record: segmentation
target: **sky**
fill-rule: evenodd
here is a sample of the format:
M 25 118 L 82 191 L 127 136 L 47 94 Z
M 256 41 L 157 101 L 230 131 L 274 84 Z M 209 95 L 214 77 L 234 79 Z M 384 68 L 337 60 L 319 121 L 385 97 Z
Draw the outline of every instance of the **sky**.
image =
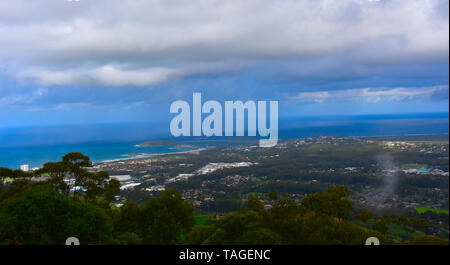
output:
M 304 0 L 151 0 L 147 1 L 99 0 L 38 0 L 0 0 L 0 128 L 28 126 L 39 126 L 125 122 L 164 122 L 174 116 L 169 113 L 170 103 L 180 99 L 191 101 L 193 92 L 201 92 L 203 100 L 278 100 L 280 117 L 449 112 L 449 0 Z

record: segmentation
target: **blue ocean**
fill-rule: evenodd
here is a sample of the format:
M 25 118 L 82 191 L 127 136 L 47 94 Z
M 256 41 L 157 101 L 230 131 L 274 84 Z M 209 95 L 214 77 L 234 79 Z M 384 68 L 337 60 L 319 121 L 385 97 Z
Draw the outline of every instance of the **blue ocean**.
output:
M 130 158 L 145 157 L 152 154 L 171 153 L 191 150 L 188 148 L 178 148 L 174 146 L 153 146 L 137 147 L 135 142 L 85 142 L 87 143 L 71 144 L 63 144 L 48 146 L 29 146 L 7 147 L 0 148 L 0 166 L 4 167 L 17 168 L 22 164 L 28 164 L 32 167 L 40 167 L 45 163 L 51 161 L 60 161 L 63 155 L 70 152 L 81 152 L 89 156 L 93 162 L 105 161 Z
M 135 146 L 144 141 L 159 139 L 175 140 L 169 133 L 169 124 L 104 124 L 102 125 L 93 125 L 54 127 L 0 128 L 0 167 L 18 168 L 22 164 L 28 164 L 32 167 L 39 167 L 49 161 L 59 161 L 64 154 L 75 151 L 81 152 L 91 157 L 91 160 L 95 162 L 146 156 L 153 154 L 169 153 L 193 150 L 188 147 L 166 146 L 147 146 L 143 147 Z M 436 114 L 395 115 L 387 115 L 344 117 L 324 117 L 284 118 L 279 120 L 279 139 L 287 139 L 317 136 L 341 136 L 345 137 L 370 136 L 449 134 L 449 120 L 448 113 L 438 113 Z M 211 145 L 218 144 L 212 141 Z

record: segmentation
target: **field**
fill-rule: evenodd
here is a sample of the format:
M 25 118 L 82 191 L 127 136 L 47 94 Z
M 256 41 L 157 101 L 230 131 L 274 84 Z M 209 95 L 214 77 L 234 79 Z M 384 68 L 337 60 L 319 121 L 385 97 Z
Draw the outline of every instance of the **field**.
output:
M 444 214 L 449 215 L 449 210 L 438 209 L 430 208 L 416 208 L 416 211 L 420 214 L 424 213 L 428 211 L 429 211 L 439 214 Z
M 206 224 L 206 223 L 211 216 L 210 214 L 206 215 L 197 215 L 195 216 L 195 220 L 194 227 L 200 225 Z
M 416 168 L 414 169 L 427 168 L 427 165 L 425 164 L 402 164 L 401 167 L 401 169 L 405 169 L 404 170 L 409 169 Z

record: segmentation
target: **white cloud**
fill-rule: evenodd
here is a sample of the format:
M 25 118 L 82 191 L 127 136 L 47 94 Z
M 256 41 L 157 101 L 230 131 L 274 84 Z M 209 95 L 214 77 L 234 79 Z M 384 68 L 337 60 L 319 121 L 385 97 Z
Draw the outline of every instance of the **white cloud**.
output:
M 327 91 L 320 91 L 318 92 L 305 92 L 301 93 L 297 96 L 292 98 L 293 99 L 304 101 L 311 101 L 311 100 L 317 103 L 322 103 L 327 99 L 329 98 L 330 93 Z
M 91 108 L 98 109 L 102 109 L 102 107 L 97 106 L 90 103 L 82 102 L 72 102 L 68 103 L 62 103 L 50 106 L 42 107 L 30 107 L 25 110 L 29 112 L 51 111 L 63 111 L 77 109 L 84 109 L 88 108 L 93 109 Z
M 42 85 L 68 85 L 76 83 L 77 84 L 87 84 L 115 86 L 125 86 L 130 85 L 134 86 L 153 85 L 159 84 L 165 81 L 169 78 L 174 77 L 181 74 L 178 70 L 166 68 L 155 68 L 132 70 L 124 70 L 108 65 L 93 69 L 82 69 L 58 71 L 49 71 L 31 70 L 21 73 L 22 77 L 37 79 Z
M 7 107 L 11 105 L 18 104 L 26 104 L 31 103 L 36 100 L 43 96 L 43 95 L 47 93 L 47 90 L 44 88 L 40 88 L 36 90 L 35 90 L 30 93 L 28 93 L 17 95 L 10 95 L 2 97 L 0 97 L 0 107 Z
M 119 102 L 111 104 L 102 104 L 91 102 L 67 102 L 55 104 L 49 104 L 42 106 L 33 106 L 25 107 L 25 111 L 30 112 L 44 112 L 55 111 L 88 110 L 103 110 L 118 109 L 129 110 L 141 107 L 146 105 L 146 102 L 142 101 L 138 101 L 136 102 Z
M 341 90 L 329 91 L 305 92 L 298 93 L 296 96 L 289 97 L 290 100 L 308 102 L 322 103 L 326 101 L 340 101 L 344 100 L 363 101 L 374 103 L 381 101 L 402 101 L 406 100 L 431 98 L 439 93 L 448 93 L 449 86 L 445 85 L 440 86 L 416 87 L 383 88 L 365 88 Z

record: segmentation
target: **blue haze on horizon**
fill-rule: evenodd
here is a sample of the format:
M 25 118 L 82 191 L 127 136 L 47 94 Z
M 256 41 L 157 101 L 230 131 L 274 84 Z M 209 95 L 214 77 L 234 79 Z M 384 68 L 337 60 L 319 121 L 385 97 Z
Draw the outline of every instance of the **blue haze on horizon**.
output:
M 201 92 L 203 100 L 279 100 L 279 120 L 295 118 L 308 119 L 334 116 L 359 117 L 366 115 L 417 115 L 441 113 L 448 119 L 449 97 L 449 4 L 447 0 L 375 1 L 349 0 L 336 1 L 306 0 L 273 1 L 269 0 L 189 1 L 171 5 L 164 0 L 148 1 L 37 1 L 17 0 L 0 2 L 0 138 L 0 142 L 12 144 L 23 142 L 56 144 L 70 139 L 79 141 L 104 139 L 142 139 L 146 137 L 145 126 L 153 129 L 152 135 L 163 137 L 173 116 L 169 112 L 170 103 L 180 99 L 191 102 L 193 92 Z M 143 125 L 139 127 L 123 127 L 116 138 L 109 132 L 122 123 Z M 52 137 L 44 133 L 54 127 Z M 24 138 L 31 129 L 31 138 Z
M 174 138 L 170 136 L 167 124 L 127 123 L 129 124 L 113 124 L 52 127 L 32 127 L 11 129 L 0 131 L 0 165 L 12 168 L 17 168 L 22 164 L 40 167 L 44 163 L 50 161 L 58 161 L 65 153 L 78 151 L 90 156 L 94 162 L 107 160 L 131 158 L 139 154 L 143 155 L 174 152 L 189 150 L 191 148 L 182 148 L 177 145 L 141 147 L 135 146 L 143 141 L 155 139 L 188 140 L 192 138 Z M 299 138 L 315 136 L 378 136 L 432 134 L 448 134 L 449 122 L 448 113 L 435 113 L 433 114 L 399 115 L 371 115 L 347 117 L 340 116 L 330 117 L 289 118 L 280 120 L 280 139 L 286 139 Z M 204 144 L 214 145 L 218 142 L 206 143 Z

